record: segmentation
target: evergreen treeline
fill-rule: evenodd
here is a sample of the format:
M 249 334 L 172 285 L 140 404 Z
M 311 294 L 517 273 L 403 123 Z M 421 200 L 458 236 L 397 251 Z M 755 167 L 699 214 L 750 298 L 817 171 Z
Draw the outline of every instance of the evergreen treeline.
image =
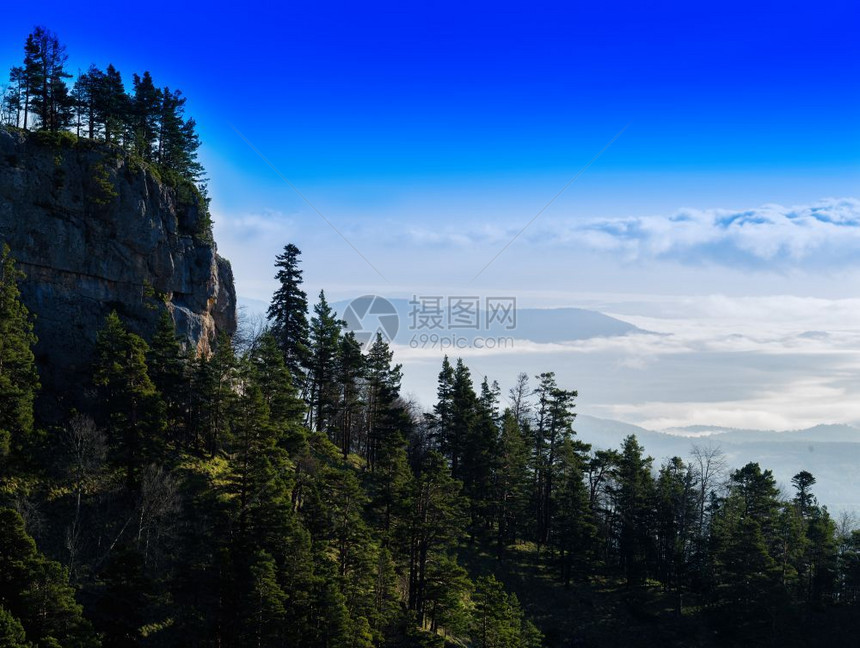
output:
M 321 294 L 308 321 L 298 249 L 290 244 L 276 260 L 280 287 L 272 301 L 269 326 L 253 335 L 220 340 L 212 357 L 197 357 L 184 350 L 165 307 L 159 328 L 148 342 L 127 330 L 119 316 L 111 314 L 98 334 L 92 372 L 92 402 L 87 411 L 71 412 L 64 426 L 43 431 L 34 421 L 33 404 L 39 385 L 34 366 L 32 325 L 16 289 L 20 277 L 6 248 L 0 276 L 0 646 L 300 646 L 310 648 L 351 648 L 464 645 L 479 648 L 530 648 L 545 645 L 638 645 L 619 639 L 625 622 L 653 618 L 663 627 L 689 630 L 676 645 L 811 645 L 852 629 L 860 585 L 860 532 L 838 526 L 813 495 L 814 477 L 805 471 L 794 476 L 794 493 L 781 495 L 770 472 L 753 463 L 729 472 L 719 452 L 698 448 L 688 462 L 676 457 L 657 467 L 632 435 L 616 450 L 593 450 L 573 432 L 575 392 L 559 386 L 553 373 L 519 376 L 502 409 L 500 388 L 484 378 L 477 387 L 464 362 L 443 360 L 433 412 L 420 413 L 400 396 L 401 369 L 381 336 L 365 352 Z M 559 636 L 555 625 L 572 614 L 600 616 L 582 593 L 599 591 L 623 601 L 623 612 L 612 611 L 604 634 Z M 553 611 L 535 610 L 527 597 L 539 583 L 557 583 Z M 513 565 L 522 570 L 511 591 L 498 579 Z M 540 618 L 546 637 L 526 616 L 520 601 Z M 826 620 L 831 634 L 802 625 L 810 620 Z M 649 612 L 656 600 L 664 611 Z
M 186 99 L 180 91 L 157 87 L 149 72 L 132 75 L 132 91 L 128 92 L 119 71 L 111 64 L 104 71 L 93 65 L 86 71 L 74 75 L 66 69 L 68 57 L 65 48 L 54 33 L 43 27 L 36 27 L 25 41 L 23 63 L 11 69 L 8 83 L 0 98 L 0 122 L 16 128 L 44 130 L 53 133 L 69 131 L 78 136 L 116 144 L 148 163 L 156 164 L 163 171 L 172 172 L 196 182 L 202 181 L 203 170 L 196 158 L 200 144 L 194 119 L 184 116 Z

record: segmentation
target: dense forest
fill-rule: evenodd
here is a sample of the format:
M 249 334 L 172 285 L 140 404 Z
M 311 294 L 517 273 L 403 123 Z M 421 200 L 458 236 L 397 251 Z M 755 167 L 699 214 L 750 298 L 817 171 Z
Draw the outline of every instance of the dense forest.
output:
M 157 294 L 147 297 L 162 314 L 157 331 L 148 341 L 131 332 L 115 312 L 105 319 L 94 346 L 87 405 L 56 423 L 41 418 L 32 319 L 18 292 L 21 274 L 6 246 L 0 264 L 0 647 L 295 646 L 304 648 L 618 646 L 829 645 L 857 633 L 860 598 L 860 531 L 836 522 L 814 496 L 815 476 L 798 471 L 789 493 L 780 492 L 772 473 L 754 462 L 732 470 L 715 447 L 693 447 L 689 456 L 656 463 L 632 435 L 618 448 L 593 448 L 574 431 L 576 391 L 558 384 L 553 372 L 518 376 L 507 393 L 487 377 L 476 380 L 462 360 L 441 362 L 436 402 L 428 412 L 401 396 L 402 369 L 381 334 L 364 350 L 321 293 L 311 309 L 304 289 L 300 250 L 290 243 L 275 260 L 277 286 L 265 322 L 220 339 L 212 355 L 196 355 L 176 336 L 170 312 Z M 134 93 L 126 94 L 117 71 L 92 69 L 67 90 L 63 48 L 53 34 L 38 27 L 26 42 L 24 65 L 13 69 L 3 114 L 13 125 L 100 139 L 191 179 L 200 179 L 193 120 L 184 120 L 180 94 L 155 88 L 148 73 L 134 77 Z

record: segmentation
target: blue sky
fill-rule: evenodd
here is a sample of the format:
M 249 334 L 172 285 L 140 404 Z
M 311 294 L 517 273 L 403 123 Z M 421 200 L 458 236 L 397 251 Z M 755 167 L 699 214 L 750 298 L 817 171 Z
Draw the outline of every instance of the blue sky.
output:
M 292 203 L 289 192 L 233 132 L 231 123 L 258 145 L 285 175 L 341 212 L 346 205 L 365 218 L 400 205 L 415 190 L 466 193 L 465 210 L 488 192 L 535 189 L 534 204 L 540 203 L 544 186 L 562 184 L 628 122 L 630 127 L 579 188 L 589 208 L 604 215 L 687 206 L 741 208 L 764 202 L 808 202 L 830 195 L 844 196 L 860 180 L 860 43 L 860 9 L 856 2 L 800 3 L 786 1 L 698 3 L 342 3 L 148 3 L 135 12 L 114 3 L 90 3 L 85 10 L 73 3 L 8 3 L 0 31 L 0 58 L 16 62 L 25 36 L 35 23 L 48 25 L 67 43 L 73 68 L 112 62 L 129 78 L 132 72 L 150 68 L 157 82 L 183 89 L 200 127 L 217 206 L 226 210 L 270 209 Z M 635 202 L 610 190 L 621 186 L 639 194 Z
M 7 3 L 0 26 L 0 62 L 18 63 L 26 34 L 38 23 L 53 29 L 68 47 L 71 69 L 114 63 L 129 82 L 132 73 L 150 69 L 157 84 L 183 89 L 204 143 L 200 156 L 209 172 L 218 246 L 233 263 L 240 295 L 266 301 L 273 290 L 272 259 L 285 243 L 294 242 L 304 251 L 307 289 L 341 299 L 371 292 L 393 296 L 470 292 L 515 294 L 524 305 L 596 307 L 674 336 L 678 346 L 575 350 L 563 370 L 595 412 L 633 421 L 735 423 L 748 414 L 762 425 L 788 425 L 780 415 L 812 380 L 824 393 L 809 421 L 860 421 L 860 411 L 835 406 L 849 399 L 860 402 L 860 386 L 844 381 L 855 357 L 860 311 L 860 11 L 858 2 L 496 3 L 148 3 L 126 7 L 116 3 Z M 751 376 L 760 376 L 761 393 L 751 387 L 742 406 L 732 394 L 681 370 L 666 359 L 682 356 L 704 376 L 730 379 L 736 334 Z M 626 126 L 623 135 L 474 282 L 472 278 L 589 160 Z M 383 274 L 380 278 L 233 130 L 245 135 Z M 546 370 L 546 349 L 491 363 L 498 373 Z M 625 390 L 613 396 L 614 372 L 599 373 L 606 366 L 625 368 Z M 413 389 L 428 393 L 437 364 L 434 357 Z M 675 380 L 668 406 L 647 386 Z M 808 328 L 831 335 L 810 352 Z M 779 348 L 793 371 L 771 361 Z M 719 407 L 698 408 L 702 392 Z M 588 375 L 574 369 L 587 356 Z

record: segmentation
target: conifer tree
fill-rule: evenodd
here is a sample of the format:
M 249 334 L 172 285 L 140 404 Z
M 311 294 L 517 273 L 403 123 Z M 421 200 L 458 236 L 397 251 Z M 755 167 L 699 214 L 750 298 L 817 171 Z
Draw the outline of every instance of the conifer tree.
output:
M 271 332 L 267 331 L 259 337 L 248 353 L 249 359 L 254 368 L 254 378 L 260 389 L 269 411 L 269 419 L 278 436 L 278 445 L 286 450 L 292 455 L 299 453 L 305 442 L 305 432 L 301 424 L 306 409 L 291 381 L 290 374 L 284 362 L 283 357 Z
M 201 356 L 193 360 L 192 393 L 189 427 L 193 432 L 193 441 L 195 445 L 199 444 L 212 458 L 228 444 L 230 437 L 230 414 L 236 397 L 237 363 L 230 339 L 222 333 L 218 338 L 214 353 L 209 358 Z
M 682 597 L 682 588 L 690 582 L 690 558 L 693 550 L 697 523 L 698 502 L 696 496 L 696 481 L 693 473 L 679 457 L 673 457 L 662 466 L 655 485 L 655 517 L 657 552 L 657 574 L 666 589 L 674 592 L 676 601 L 676 613 L 681 615 Z
M 558 453 L 562 443 L 573 434 L 572 423 L 575 416 L 573 412 L 573 401 L 577 395 L 576 391 L 571 391 L 558 388 L 554 372 L 545 372 L 538 376 L 540 383 L 535 392 L 538 398 L 535 424 L 533 432 L 532 466 L 534 485 L 533 499 L 534 503 L 537 541 L 540 546 L 546 544 L 550 536 L 553 517 L 553 493 L 555 486 L 555 473 L 557 469 Z
M 364 358 L 361 352 L 361 347 L 352 331 L 348 331 L 340 337 L 336 361 L 336 379 L 338 387 L 338 400 L 335 427 L 336 442 L 340 447 L 344 460 L 355 447 L 359 431 L 362 426 L 361 413 L 363 406 L 361 398 L 361 389 L 365 371 Z
M 275 277 L 280 285 L 274 294 L 268 310 L 268 318 L 271 322 L 272 332 L 283 355 L 284 361 L 291 374 L 294 384 L 301 389 L 303 385 L 304 368 L 308 360 L 309 329 L 308 320 L 308 306 L 306 293 L 302 289 L 302 271 L 299 267 L 300 250 L 294 244 L 287 244 L 284 249 L 283 253 L 277 256 L 275 265 L 278 269 Z
M 584 470 L 585 458 L 590 446 L 567 438 L 561 444 L 558 454 L 558 469 L 555 476 L 556 486 L 552 495 L 554 516 L 550 538 L 552 545 L 556 550 L 558 557 L 560 580 L 568 586 L 573 578 L 583 579 L 593 555 L 595 534 L 596 530 L 589 505 L 588 492 L 584 482 Z
M 32 107 L 38 117 L 41 128 L 55 132 L 64 128 L 70 123 L 71 103 L 64 80 L 72 76 L 63 68 L 68 58 L 64 46 L 60 43 L 56 35 L 42 27 L 36 27 L 31 35 L 25 50 L 29 58 L 25 63 L 25 68 L 30 67 L 29 77 Z
M 419 473 L 415 478 L 407 505 L 409 510 L 408 518 L 402 528 L 402 550 L 408 561 L 408 608 L 417 614 L 419 623 L 423 623 L 426 614 L 428 565 L 448 553 L 460 535 L 465 522 L 460 495 L 461 484 L 453 479 L 442 455 L 432 450 L 424 459 Z
M 32 643 L 28 642 L 26 638 L 26 633 L 19 620 L 14 617 L 6 608 L 0 605 L 0 646 L 11 648 L 33 648 Z
M 398 402 L 403 368 L 398 364 L 393 364 L 393 352 L 380 333 L 378 333 L 368 352 L 365 363 L 365 408 L 366 416 L 364 436 L 365 456 L 370 470 L 374 471 L 378 465 L 385 466 L 385 462 L 392 452 L 403 449 L 405 429 L 408 425 L 408 416 Z
M 162 101 L 161 92 L 154 84 L 150 74 L 147 70 L 142 77 L 136 74 L 133 75 L 133 94 L 130 107 L 130 139 L 133 144 L 133 151 L 145 160 L 151 162 L 154 158 L 154 149 L 158 133 L 158 122 Z
M 440 452 L 454 464 L 459 456 L 458 440 L 454 436 L 452 429 L 453 413 L 453 396 L 454 370 L 446 354 L 443 359 L 442 368 L 438 376 L 437 401 L 434 407 L 433 418 L 434 436 Z
M 309 414 L 308 426 L 314 431 L 328 432 L 337 401 L 337 391 L 335 371 L 336 361 L 343 324 L 326 300 L 324 291 L 320 291 L 319 301 L 314 307 L 314 316 L 311 321 L 309 331 L 310 353 L 308 364 L 308 392 Z
M 104 327 L 97 336 L 93 382 L 100 392 L 104 408 L 114 462 L 124 468 L 126 476 L 126 485 L 131 490 L 137 482 L 138 473 L 147 459 L 155 456 L 154 451 L 159 444 L 163 422 L 163 405 L 149 376 L 146 361 L 148 346 L 145 341 L 135 334 L 128 332 L 114 310 L 107 316 Z
M 618 458 L 617 483 L 612 491 L 620 526 L 619 533 L 619 548 L 623 571 L 628 587 L 637 587 L 644 584 L 653 555 L 652 534 L 653 520 L 654 485 L 651 473 L 652 458 L 644 456 L 642 447 L 634 435 L 630 435 L 624 441 Z
M 99 118 L 100 102 L 99 93 L 103 83 L 104 73 L 92 64 L 88 70 L 77 78 L 73 88 L 72 95 L 75 105 L 75 109 L 78 114 L 78 121 L 83 127 L 85 123 L 87 137 L 93 139 L 100 134 Z
M 18 283 L 24 276 L 16 267 L 8 246 L 3 244 L 0 250 L 0 458 L 9 453 L 10 445 L 19 450 L 26 444 L 33 431 L 33 408 L 35 395 L 40 386 L 32 349 L 36 341 L 28 310 L 21 301 Z
M 498 447 L 498 460 L 495 478 L 494 499 L 496 515 L 497 541 L 497 551 L 499 556 L 503 555 L 505 545 L 514 541 L 526 531 L 525 522 L 528 512 L 530 477 L 528 468 L 529 458 L 527 443 L 521 431 L 513 410 L 507 409 L 504 414 Z
M 474 597 L 474 608 L 471 634 L 474 648 L 540 648 L 542 637 L 536 628 L 528 621 L 523 619 L 523 613 L 516 595 L 505 593 L 503 585 L 492 575 L 477 579 Z
M 187 356 L 183 353 L 175 331 L 175 324 L 169 311 L 165 307 L 162 311 L 149 347 L 147 355 L 148 373 L 165 406 L 166 422 L 169 432 L 176 440 L 184 439 L 183 428 L 186 422 L 189 381 Z
M 95 79 L 97 85 L 95 89 L 95 109 L 97 120 L 103 127 L 105 141 L 117 143 L 124 133 L 129 114 L 130 100 L 125 90 L 120 73 L 113 65 L 109 64 L 104 74 L 98 75 Z
M 83 616 L 81 606 L 75 601 L 73 588 L 69 586 L 67 572 L 57 563 L 46 559 L 37 549 L 34 541 L 26 532 L 23 519 L 18 513 L 10 509 L 0 509 L 0 628 L 6 625 L 6 634 L 20 637 L 23 628 L 27 638 L 40 646 L 60 646 L 72 648 L 95 648 L 99 642 L 90 624 Z
M 159 119 L 157 162 L 162 166 L 196 182 L 201 180 L 202 168 L 197 159 L 197 152 L 200 142 L 195 130 L 196 124 L 193 119 L 185 120 L 184 111 L 186 99 L 179 90 L 171 91 L 168 86 L 161 90 L 161 105 Z
M 771 607 L 777 605 L 783 570 L 778 559 L 778 527 L 780 506 L 776 484 L 769 470 L 762 471 L 758 463 L 750 463 L 731 474 L 728 494 L 715 517 L 712 535 L 717 585 L 716 598 L 725 605 L 726 611 L 735 627 L 743 627 L 749 624 L 759 624 L 769 617 Z

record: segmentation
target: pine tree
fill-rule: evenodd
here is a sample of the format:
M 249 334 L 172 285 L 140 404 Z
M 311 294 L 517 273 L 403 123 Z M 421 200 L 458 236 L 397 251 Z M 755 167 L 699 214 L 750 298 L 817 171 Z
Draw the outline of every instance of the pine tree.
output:
M 776 484 L 769 470 L 762 471 L 758 464 L 750 463 L 731 474 L 728 493 L 713 521 L 712 541 L 717 585 L 716 598 L 725 608 L 724 624 L 739 631 L 749 625 L 760 625 L 765 623 L 773 608 L 779 605 L 784 577 L 784 569 L 780 565 L 790 562 L 780 560 L 783 553 L 778 530 L 780 506 Z
M 432 450 L 424 459 L 419 474 L 414 478 L 411 494 L 407 501 L 408 517 L 401 528 L 401 550 L 408 562 L 408 608 L 417 614 L 419 623 L 423 623 L 427 610 L 427 591 L 428 565 L 449 552 L 461 534 L 465 520 L 462 509 L 463 503 L 460 497 L 461 484 L 453 479 L 442 455 Z
M 19 103 L 17 107 L 22 110 L 20 125 L 24 130 L 28 129 L 31 121 L 30 117 L 33 110 L 33 101 L 38 87 L 42 82 L 40 78 L 40 71 L 37 60 L 39 53 L 39 45 L 35 36 L 32 32 L 27 38 L 24 48 L 24 61 L 22 66 L 13 68 L 11 76 L 17 87 L 17 94 Z
M 446 354 L 443 359 L 442 368 L 438 376 L 437 397 L 432 420 L 434 430 L 433 434 L 440 452 L 454 464 L 458 459 L 460 454 L 458 445 L 459 441 L 454 435 L 452 429 L 454 371 Z
M 689 583 L 690 561 L 697 529 L 697 516 L 698 504 L 696 494 L 696 481 L 692 472 L 679 457 L 673 457 L 662 466 L 655 485 L 656 507 L 655 513 L 657 552 L 657 574 L 665 588 L 675 593 L 677 614 L 681 615 L 682 599 L 682 588 Z
M 652 458 L 644 456 L 642 447 L 634 435 L 625 438 L 618 460 L 617 483 L 612 492 L 618 517 L 620 521 L 619 544 L 623 570 L 628 587 L 640 586 L 644 584 L 653 555 L 652 536 L 653 520 L 654 484 L 651 474 Z
M 308 306 L 306 293 L 301 289 L 303 271 L 299 269 L 300 250 L 293 244 L 287 244 L 284 249 L 283 253 L 277 256 L 275 265 L 278 269 L 275 277 L 279 283 L 279 287 L 273 296 L 268 312 L 273 334 L 283 355 L 284 360 L 295 384 L 299 389 L 304 385 L 304 368 L 308 360 L 309 328 L 307 316 Z
M 361 398 L 361 389 L 365 371 L 364 358 L 361 352 L 361 348 L 353 332 L 349 331 L 340 337 L 336 362 L 336 377 L 339 401 L 337 407 L 334 436 L 337 443 L 340 447 L 344 460 L 355 447 L 359 430 L 362 425 L 361 416 L 363 405 Z
M 522 433 L 513 410 L 507 409 L 504 414 L 498 447 L 498 462 L 495 477 L 494 499 L 496 515 L 497 539 L 497 552 L 499 556 L 503 555 L 505 545 L 515 541 L 525 530 L 524 522 L 528 512 L 530 478 L 528 466 L 529 456 L 527 442 Z
M 193 119 L 186 120 L 184 116 L 185 98 L 179 90 L 171 91 L 168 86 L 161 89 L 161 104 L 159 118 L 158 143 L 158 153 L 156 161 L 164 168 L 175 172 L 181 176 L 197 182 L 201 180 L 202 168 L 197 159 L 197 151 L 201 143 L 196 133 L 196 124 Z
M 69 125 L 71 116 L 71 103 L 64 80 L 72 76 L 63 68 L 68 58 L 64 46 L 60 43 L 56 35 L 42 27 L 36 27 L 31 36 L 35 49 L 32 57 L 35 67 L 35 73 L 31 75 L 32 87 L 32 107 L 38 116 L 41 128 L 55 133 Z
M 286 450 L 292 455 L 297 455 L 305 445 L 305 431 L 301 425 L 306 409 L 291 381 L 290 374 L 284 362 L 283 357 L 271 332 L 267 330 L 249 350 L 249 359 L 255 370 L 254 376 L 269 410 L 269 419 L 278 436 L 278 445 Z
M 3 244 L 0 254 L 0 458 L 9 453 L 10 445 L 19 450 L 26 444 L 33 431 L 33 408 L 35 395 L 40 385 L 32 349 L 36 342 L 28 310 L 21 301 L 18 283 L 24 276 L 15 266 L 9 247 Z
M 540 383 L 535 392 L 538 398 L 535 425 L 533 432 L 532 468 L 534 483 L 534 490 L 533 494 L 538 545 L 545 545 L 550 537 L 553 517 L 553 493 L 555 486 L 555 475 L 557 468 L 558 453 L 562 443 L 573 434 L 572 425 L 575 415 L 572 410 L 577 392 L 558 388 L 554 372 L 545 372 L 538 376 Z
M 193 360 L 192 371 L 192 396 L 190 405 L 188 427 L 192 432 L 193 443 L 213 457 L 228 444 L 230 437 L 230 413 L 236 397 L 237 363 L 230 340 L 226 335 L 220 334 L 212 357 L 201 356 Z
M 133 151 L 145 160 L 151 162 L 154 158 L 154 150 L 158 133 L 158 123 L 162 101 L 161 92 L 154 84 L 150 74 L 147 70 L 142 77 L 136 74 L 133 75 L 133 93 L 130 106 L 130 139 L 133 144 Z
M 136 485 L 139 472 L 147 460 L 156 456 L 156 449 L 162 441 L 160 437 L 163 426 L 163 405 L 149 376 L 146 361 L 148 346 L 141 337 L 127 331 L 114 310 L 106 319 L 104 328 L 97 335 L 93 384 L 99 389 L 102 399 L 114 462 L 124 468 L 126 476 L 126 484 L 130 491 Z
M 0 646 L 7 648 L 33 648 L 32 644 L 26 640 L 26 634 L 19 620 L 14 617 L 6 608 L 0 605 Z
M 474 607 L 471 632 L 472 644 L 475 648 L 538 648 L 541 644 L 541 635 L 531 623 L 523 619 L 523 613 L 516 595 L 506 593 L 502 584 L 494 575 L 480 577 L 476 582 L 475 593 L 473 597 Z
M 78 115 L 78 122 L 86 125 L 87 138 L 93 139 L 101 133 L 99 124 L 100 114 L 100 98 L 99 93 L 104 81 L 104 73 L 93 65 L 84 73 L 77 78 L 72 93 L 76 111 Z
M 309 332 L 310 354 L 308 365 L 308 392 L 309 414 L 308 427 L 314 431 L 328 432 L 337 402 L 337 393 L 335 372 L 337 355 L 341 333 L 344 325 L 327 301 L 322 290 L 319 296 L 319 302 L 314 307 L 314 316 L 311 321 Z
M 392 452 L 396 452 L 402 449 L 405 442 L 404 436 L 410 423 L 407 413 L 399 402 L 402 368 L 399 364 L 393 364 L 393 352 L 379 332 L 368 352 L 365 363 L 365 406 L 364 455 L 370 470 L 375 471 L 378 465 L 384 467 Z
M 3 95 L 3 102 L 1 108 L 3 112 L 3 121 L 11 126 L 20 127 L 22 123 L 22 114 L 24 111 L 24 107 L 28 105 L 28 89 L 27 80 L 24 66 L 16 66 L 11 68 L 9 76 L 9 83 Z
M 94 99 L 96 119 L 102 126 L 105 141 L 117 143 L 124 133 L 129 119 L 130 100 L 125 91 L 120 72 L 110 63 L 104 74 L 97 75 L 94 80 L 97 84 L 94 89 Z
M 443 554 L 428 562 L 425 593 L 425 604 L 427 623 L 431 632 L 436 632 L 441 628 L 445 634 L 455 636 L 467 634 L 470 619 L 467 598 L 473 587 L 464 568 L 457 563 L 456 558 L 452 555 Z
M 185 440 L 184 428 L 187 418 L 187 407 L 189 396 L 190 380 L 187 356 L 183 353 L 175 331 L 175 324 L 169 311 L 165 308 L 162 312 L 150 344 L 147 355 L 148 373 L 165 406 L 166 424 L 175 441 Z
M 40 646 L 60 646 L 72 648 L 93 648 L 100 645 L 89 623 L 83 616 L 81 606 L 75 601 L 73 589 L 69 586 L 67 572 L 57 563 L 46 559 L 37 549 L 34 541 L 26 532 L 24 522 L 18 513 L 10 509 L 0 509 L 0 603 L 0 627 L 7 626 L 6 634 L 21 635 L 21 628 L 25 631 L 27 638 Z M 3 608 L 7 610 L 7 614 L 2 613 Z
M 566 586 L 575 578 L 585 578 L 593 553 L 596 529 L 592 518 L 587 489 L 584 482 L 584 467 L 589 446 L 568 438 L 562 442 L 558 455 L 558 469 L 555 476 L 556 487 L 552 495 L 554 516 L 550 538 L 551 544 L 557 550 L 560 578 Z

